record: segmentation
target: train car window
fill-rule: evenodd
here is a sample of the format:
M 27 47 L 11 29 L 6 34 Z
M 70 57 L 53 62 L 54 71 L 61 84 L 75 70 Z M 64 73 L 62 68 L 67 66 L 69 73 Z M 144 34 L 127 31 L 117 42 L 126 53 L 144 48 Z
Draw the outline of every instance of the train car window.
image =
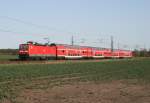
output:
M 85 53 L 83 50 L 82 53 Z

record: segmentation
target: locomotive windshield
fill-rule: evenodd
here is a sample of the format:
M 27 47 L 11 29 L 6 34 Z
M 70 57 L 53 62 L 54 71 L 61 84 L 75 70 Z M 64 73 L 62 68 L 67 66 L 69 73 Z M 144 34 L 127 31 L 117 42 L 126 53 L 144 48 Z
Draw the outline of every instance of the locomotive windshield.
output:
M 19 49 L 22 50 L 28 50 L 28 45 L 27 44 L 23 44 L 21 45 L 20 45 Z

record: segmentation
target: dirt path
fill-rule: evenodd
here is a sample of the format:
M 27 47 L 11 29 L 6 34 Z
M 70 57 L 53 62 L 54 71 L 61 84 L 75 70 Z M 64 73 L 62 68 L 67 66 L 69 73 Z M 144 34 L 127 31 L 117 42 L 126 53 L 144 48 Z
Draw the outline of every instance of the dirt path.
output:
M 16 101 L 20 103 L 150 103 L 150 84 L 145 85 L 141 84 L 140 85 L 133 82 L 132 83 L 128 83 L 123 81 L 113 81 L 111 82 L 99 83 L 87 82 L 77 83 L 64 85 L 52 87 L 53 88 L 43 89 L 27 89 L 23 90 L 19 97 L 17 97 Z M 3 102 L 5 103 L 9 103 L 8 100 L 7 102 Z

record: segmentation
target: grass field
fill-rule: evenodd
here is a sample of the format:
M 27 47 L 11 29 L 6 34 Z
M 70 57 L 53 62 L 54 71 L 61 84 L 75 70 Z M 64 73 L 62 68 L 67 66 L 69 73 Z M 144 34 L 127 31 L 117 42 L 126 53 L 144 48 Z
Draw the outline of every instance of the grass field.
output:
M 30 88 L 35 89 L 39 88 L 42 89 L 48 88 L 49 86 L 56 85 L 60 85 L 67 82 L 82 81 L 94 81 L 98 82 L 102 81 L 119 80 L 128 80 L 132 79 L 147 83 L 149 83 L 150 81 L 150 58 L 143 58 L 139 59 L 140 58 L 136 59 L 116 60 L 105 61 L 95 62 L 69 62 L 53 64 L 8 64 L 10 65 L 4 64 L 0 64 L 0 98 L 1 100 L 5 98 L 10 99 L 13 101 L 16 98 L 20 91 L 26 88 Z
M 17 55 L 13 55 L 5 54 L 0 54 L 0 61 L 7 61 L 13 59 L 17 59 L 19 57 Z

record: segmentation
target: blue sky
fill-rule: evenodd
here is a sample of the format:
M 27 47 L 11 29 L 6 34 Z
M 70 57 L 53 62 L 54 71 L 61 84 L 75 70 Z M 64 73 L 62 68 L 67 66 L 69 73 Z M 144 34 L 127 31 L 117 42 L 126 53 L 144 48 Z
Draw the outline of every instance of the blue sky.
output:
M 70 44 L 70 39 L 73 34 L 75 40 L 75 44 L 81 45 L 85 45 L 103 47 L 110 47 L 110 36 L 113 35 L 114 39 L 114 44 L 116 48 L 122 48 L 126 49 L 135 48 L 144 48 L 142 47 L 150 48 L 150 28 L 149 30 L 150 24 L 150 0 L 1 0 L 0 7 L 0 48 L 18 48 L 18 44 L 28 41 L 46 42 L 43 38 L 49 38 L 51 42 Z M 84 43 L 80 42 L 84 39 Z

